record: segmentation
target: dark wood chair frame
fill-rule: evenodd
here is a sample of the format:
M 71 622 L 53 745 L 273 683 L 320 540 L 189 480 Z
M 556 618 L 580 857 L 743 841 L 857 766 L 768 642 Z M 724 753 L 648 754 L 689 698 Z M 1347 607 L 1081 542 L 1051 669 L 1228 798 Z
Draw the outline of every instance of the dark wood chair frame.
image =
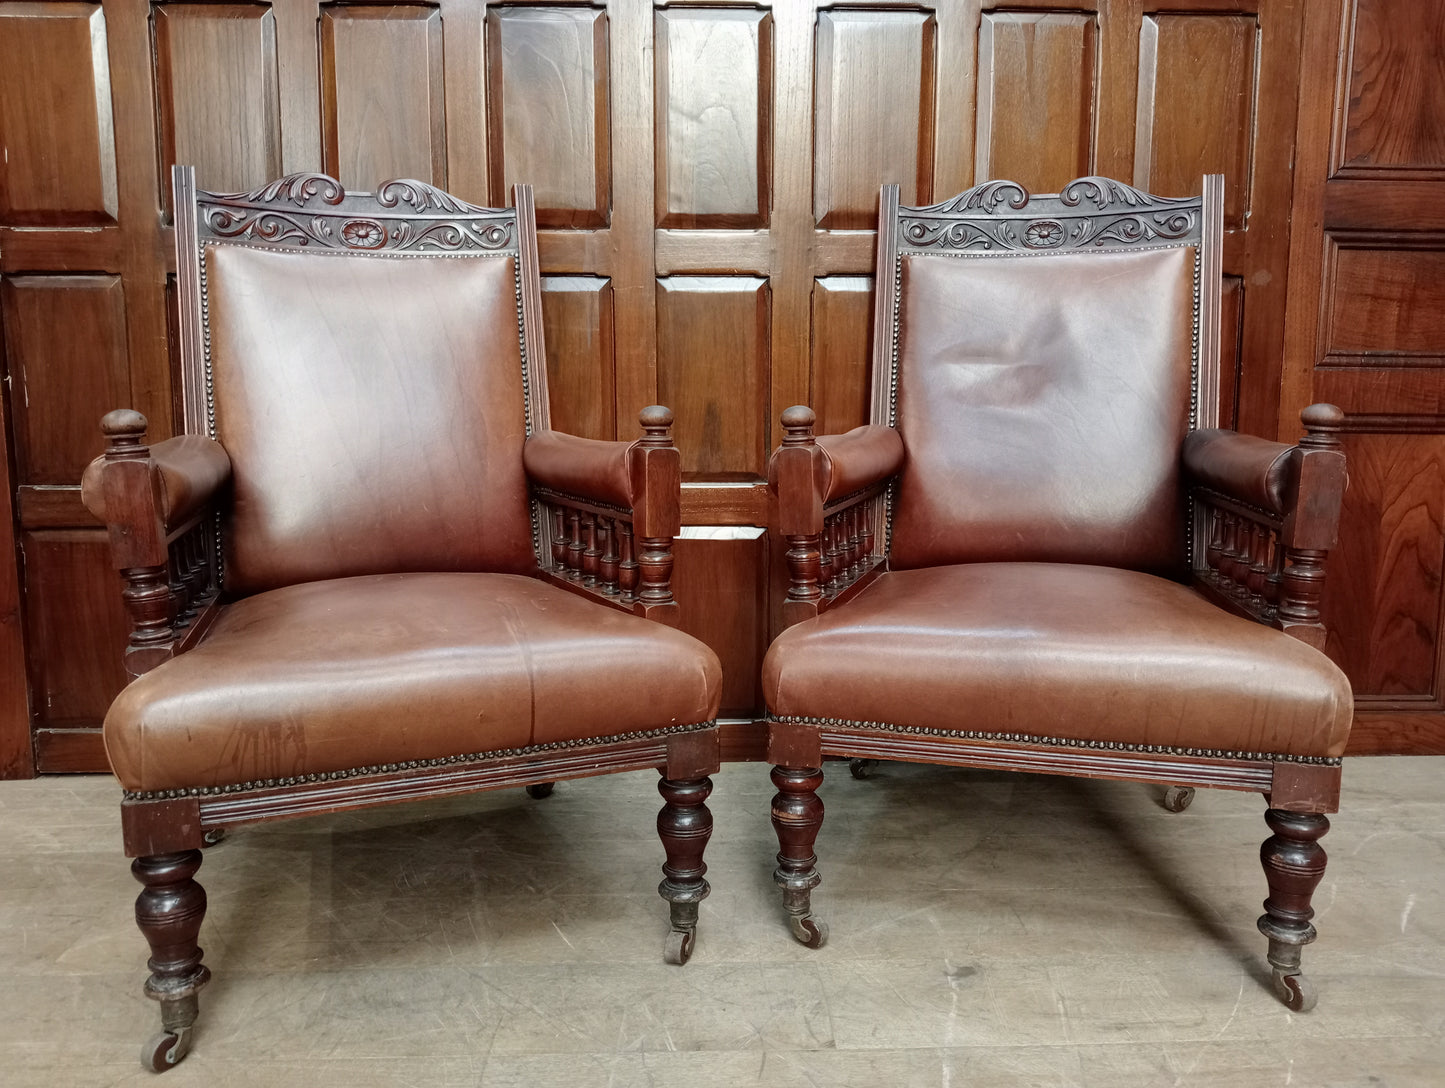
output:
M 703 855 L 713 824 L 706 802 L 719 761 L 718 728 L 713 721 L 614 736 L 207 788 L 125 794 L 121 808 L 124 849 L 143 888 L 136 902 L 136 920 L 152 951 L 144 993 L 160 1002 L 162 1030 L 143 1050 L 143 1063 L 159 1072 L 177 1063 L 189 1048 L 199 992 L 211 976 L 197 941 L 206 906 L 206 895 L 195 879 L 203 847 L 238 825 L 515 786 L 543 798 L 559 780 L 656 767 L 664 804 L 656 821 L 666 856 L 659 892 L 671 907 L 664 959 L 684 964 L 692 952 L 700 902 L 709 892 Z M 349 192 L 325 174 L 294 174 L 246 195 L 198 192 L 190 166 L 173 171 L 177 234 L 183 433 L 216 438 L 210 395 L 210 358 L 203 318 L 206 291 L 202 246 L 215 242 L 310 250 L 391 250 L 466 255 L 480 250 L 515 256 L 528 436 L 549 426 L 533 199 L 529 185 L 515 186 L 513 210 L 475 207 L 417 180 L 388 181 L 373 194 Z M 221 511 L 229 490 L 224 480 L 184 518 L 170 520 L 161 496 L 165 442 L 149 448 L 143 415 L 118 409 L 101 422 L 107 441 L 101 480 L 112 559 L 123 580 L 122 595 L 130 629 L 124 667 L 132 680 L 199 643 L 223 606 Z M 643 436 L 629 454 L 634 507 L 532 486 L 536 577 L 605 606 L 677 627 L 680 615 L 672 591 L 673 539 L 680 531 L 680 457 L 670 438 L 671 411 L 656 405 L 640 412 Z
M 770 718 L 769 759 L 777 792 L 771 814 L 780 845 L 775 874 L 795 938 L 815 948 L 826 939 L 826 926 L 811 915 L 811 890 L 819 884 L 814 845 L 824 811 L 817 793 L 826 757 L 850 757 L 860 778 L 875 760 L 896 760 L 1165 784 L 1167 808 L 1182 810 L 1198 786 L 1263 793 L 1267 801 L 1266 823 L 1272 832 L 1260 851 L 1269 891 L 1258 927 L 1267 939 L 1276 994 L 1296 1012 L 1314 1007 L 1315 989 L 1300 972 L 1301 949 L 1316 937 L 1310 900 L 1325 870 L 1326 856 L 1318 841 L 1330 827 L 1325 814 L 1338 811 L 1341 759 L 1103 743 L 1047 742 L 1045 738 L 971 731 L 920 730 L 853 721 Z M 1199 198 L 1158 198 L 1106 178 L 1080 178 L 1057 195 L 1031 196 L 1015 182 L 992 181 L 930 208 L 900 207 L 897 186 L 883 188 L 879 218 L 871 424 L 896 426 L 900 254 L 1115 249 L 1186 243 L 1197 246 L 1192 429 L 1218 427 L 1223 178 L 1209 174 Z M 1312 405 L 1301 414 L 1306 436 L 1288 453 L 1292 462 L 1283 510 L 1267 510 L 1241 496 L 1188 479 L 1187 552 L 1191 585 L 1217 606 L 1321 648 L 1326 637 L 1319 610 L 1328 550 L 1334 546 L 1347 471 L 1339 436 L 1344 415 L 1332 405 Z M 785 628 L 845 603 L 886 571 L 896 474 L 825 503 L 821 450 L 813 434 L 814 412 L 798 405 L 781 416 L 785 436 L 769 467 L 790 579 L 782 616 Z

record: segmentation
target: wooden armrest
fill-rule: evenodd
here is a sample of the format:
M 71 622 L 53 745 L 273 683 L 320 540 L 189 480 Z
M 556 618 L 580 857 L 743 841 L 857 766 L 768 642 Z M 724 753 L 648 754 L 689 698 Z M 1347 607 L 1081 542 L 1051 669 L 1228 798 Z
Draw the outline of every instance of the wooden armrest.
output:
M 523 453 L 524 468 L 530 480 L 541 487 L 630 510 L 633 504 L 628 456 L 636 443 L 587 439 L 552 430 L 544 430 L 527 438 Z
M 786 437 L 770 459 L 769 484 L 778 501 L 781 533 L 788 536 L 822 531 L 825 508 L 842 499 L 888 481 L 901 467 L 905 456 L 902 440 L 894 428 L 867 424 L 840 435 L 814 436 L 812 429 L 817 418 L 811 408 L 796 405 L 784 411 L 781 418 Z
M 605 442 L 545 430 L 529 439 L 524 449 L 524 467 L 535 488 L 534 496 L 543 504 L 543 558 L 550 554 L 552 564 L 542 576 L 617 607 L 675 626 L 680 620 L 671 587 L 673 539 L 680 533 L 681 479 L 680 455 L 669 435 L 674 413 L 662 406 L 649 406 L 638 415 L 644 434 L 635 442 Z
M 149 447 L 149 457 L 156 471 L 161 518 L 169 532 L 186 523 L 229 482 L 232 470 L 228 454 L 219 442 L 204 436 L 182 434 Z M 103 477 L 108 455 L 102 455 L 91 462 L 82 476 L 82 499 L 88 511 L 100 521 L 107 522 Z M 141 418 L 139 438 L 143 442 L 145 421 Z M 130 438 L 129 434 L 121 434 L 122 439 Z
M 138 565 L 119 561 L 136 550 L 155 557 L 150 562 L 162 562 L 166 539 L 192 522 L 230 481 L 232 469 L 228 454 L 218 442 L 205 436 L 180 435 L 148 447 L 144 439 L 148 421 L 139 412 L 123 409 L 106 414 L 100 426 L 107 439 L 107 450 L 87 467 L 82 478 L 82 499 L 88 511 L 113 530 L 124 527 L 116 556 L 118 567 Z
M 125 665 L 131 678 L 138 676 L 188 646 L 212 619 L 219 586 L 214 526 L 202 515 L 231 479 L 231 460 L 217 441 L 201 436 L 178 436 L 149 447 L 144 439 L 148 421 L 140 413 L 121 409 L 107 414 L 100 423 L 107 440 L 106 452 L 86 469 L 82 482 L 82 497 L 88 510 L 107 525 L 112 561 L 126 583 L 122 596 L 132 626 Z
M 1200 429 L 1187 435 L 1183 443 L 1182 456 L 1184 468 L 1194 482 L 1279 516 L 1284 516 L 1291 489 L 1291 476 L 1295 467 L 1294 446 L 1222 429 Z
M 1245 616 L 1276 627 L 1319 648 L 1325 636 L 1319 610 L 1329 549 L 1334 548 L 1347 476 L 1345 458 L 1339 436 L 1345 414 L 1333 405 L 1315 404 L 1300 413 L 1306 433 L 1296 447 L 1223 432 L 1203 431 L 1187 437 L 1183 453 L 1186 472 L 1198 488 L 1192 493 L 1196 506 L 1195 580 L 1216 602 Z
M 880 425 L 863 425 L 840 435 L 819 436 L 814 440 L 823 453 L 823 500 L 825 505 L 888 479 L 901 469 L 904 459 L 904 447 L 901 437 L 894 428 Z
M 788 544 L 789 587 L 782 611 L 785 625 L 800 622 L 857 592 L 886 567 L 886 556 L 874 545 L 883 539 L 884 499 L 888 483 L 903 464 L 905 453 L 901 438 L 894 428 L 872 425 L 856 428 L 842 435 L 814 437 L 815 412 L 805 406 L 794 406 L 781 414 L 785 438 L 770 460 L 769 483 L 777 503 L 777 526 Z

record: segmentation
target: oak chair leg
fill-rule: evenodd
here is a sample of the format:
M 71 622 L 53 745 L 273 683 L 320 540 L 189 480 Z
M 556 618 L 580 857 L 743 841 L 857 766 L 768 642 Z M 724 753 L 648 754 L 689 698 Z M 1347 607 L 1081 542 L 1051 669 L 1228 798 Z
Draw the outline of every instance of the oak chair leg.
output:
M 1269 941 L 1268 957 L 1277 996 L 1294 1012 L 1307 1012 L 1316 1005 L 1317 996 L 1313 986 L 1300 970 L 1302 948 L 1316 939 L 1311 898 L 1325 871 L 1327 855 L 1317 841 L 1329 830 L 1329 822 L 1324 815 L 1268 809 L 1265 819 L 1274 834 L 1261 846 L 1261 860 L 1269 886 L 1269 897 L 1263 902 L 1266 913 L 1258 919 L 1258 928 Z
M 711 778 L 680 780 L 667 779 L 664 774 L 657 787 L 665 802 L 657 817 L 657 829 L 667 856 L 658 893 L 670 904 L 670 930 L 664 945 L 664 961 L 674 964 L 685 964 L 693 951 L 700 903 L 710 892 L 703 855 L 712 832 L 713 818 L 705 803 L 713 787 Z
M 142 1064 L 155 1072 L 162 1072 L 181 1062 L 190 1048 L 193 1026 L 198 1014 L 198 993 L 210 979 L 210 970 L 201 963 L 203 954 L 197 940 L 207 904 L 204 890 L 193 878 L 203 859 L 199 849 L 137 858 L 132 865 L 133 876 L 144 885 L 135 905 L 137 923 L 151 948 L 150 975 L 145 984 L 144 994 L 160 1003 L 162 1031 L 142 1049 Z
M 826 942 L 828 931 L 826 924 L 812 917 L 811 892 L 821 881 L 816 868 L 815 842 L 823 821 L 824 807 L 816 792 L 823 779 L 822 769 L 775 766 L 771 772 L 771 779 L 778 791 L 772 802 L 771 818 L 779 842 L 778 865 L 773 877 L 783 891 L 784 904 L 793 936 L 807 947 L 819 948 Z

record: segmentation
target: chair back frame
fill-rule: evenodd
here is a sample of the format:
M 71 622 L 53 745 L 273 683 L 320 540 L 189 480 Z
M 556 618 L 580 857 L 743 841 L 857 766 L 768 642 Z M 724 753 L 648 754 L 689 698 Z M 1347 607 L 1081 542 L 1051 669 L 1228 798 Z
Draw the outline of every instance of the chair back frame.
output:
M 897 427 L 902 256 L 926 256 L 947 259 L 1047 258 L 1066 253 L 1193 247 L 1195 251 L 1190 407 L 1190 430 L 1219 426 L 1224 176 L 1205 174 L 1200 195 L 1184 198 L 1158 197 L 1112 179 L 1093 176 L 1074 179 L 1057 194 L 1030 194 L 1023 186 L 1008 180 L 987 181 L 939 204 L 921 207 L 900 206 L 898 185 L 883 186 L 880 197 L 869 423 Z M 881 544 L 879 550 L 885 561 L 891 544 L 897 482 L 861 515 Z M 1207 529 L 1202 512 L 1192 509 L 1185 525 L 1187 563 L 1196 567 Z
M 522 351 L 527 436 L 550 426 L 533 197 L 530 185 L 515 185 L 513 209 L 497 209 L 472 205 L 426 183 L 406 178 L 382 182 L 375 193 L 346 191 L 338 181 L 322 173 L 291 174 L 248 193 L 222 194 L 196 189 L 194 167 L 178 165 L 172 171 L 177 242 L 183 432 L 215 438 L 211 361 L 207 331 L 204 247 L 233 244 L 258 248 L 394 258 L 409 256 L 471 258 L 502 256 L 515 257 L 518 334 Z

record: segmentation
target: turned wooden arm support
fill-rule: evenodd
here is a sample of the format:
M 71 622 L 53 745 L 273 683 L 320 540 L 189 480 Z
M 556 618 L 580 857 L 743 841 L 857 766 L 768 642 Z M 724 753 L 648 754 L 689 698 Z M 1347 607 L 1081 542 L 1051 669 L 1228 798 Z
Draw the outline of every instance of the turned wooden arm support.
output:
M 906 452 L 898 432 L 889 426 L 864 425 L 841 435 L 814 436 L 815 413 L 804 405 L 786 409 L 781 417 L 785 438 L 770 460 L 769 483 L 777 505 L 777 525 L 788 545 L 789 588 L 782 608 L 785 626 L 811 617 L 844 595 L 861 589 L 882 565 L 882 506 L 888 483 L 902 466 Z
M 1238 608 L 1319 647 L 1325 638 L 1319 610 L 1328 552 L 1335 546 L 1347 474 L 1340 433 L 1345 414 L 1333 405 L 1315 403 L 1300 413 L 1306 434 L 1295 447 L 1222 430 L 1201 430 L 1187 435 L 1182 451 L 1184 471 L 1208 517 L 1206 552 L 1196 557 L 1196 570 Z
M 547 504 L 554 527 L 549 534 L 556 567 L 550 572 L 645 616 L 675 625 L 679 620 L 671 589 L 673 539 L 680 533 L 681 457 L 671 439 L 672 412 L 664 406 L 650 406 L 638 415 L 644 435 L 634 442 L 589 440 L 549 430 L 530 436 L 524 448 L 524 468 L 539 500 Z
M 219 587 L 213 528 L 203 515 L 231 480 L 231 463 L 224 449 L 214 440 L 200 436 L 178 436 L 148 447 L 145 436 L 147 421 L 139 412 L 121 409 L 107 414 L 100 423 L 107 442 L 105 453 L 88 466 L 82 478 L 82 498 L 89 512 L 107 525 L 112 561 L 124 580 L 122 598 L 132 625 L 125 661 L 127 672 L 133 679 L 186 647 L 207 625 Z

